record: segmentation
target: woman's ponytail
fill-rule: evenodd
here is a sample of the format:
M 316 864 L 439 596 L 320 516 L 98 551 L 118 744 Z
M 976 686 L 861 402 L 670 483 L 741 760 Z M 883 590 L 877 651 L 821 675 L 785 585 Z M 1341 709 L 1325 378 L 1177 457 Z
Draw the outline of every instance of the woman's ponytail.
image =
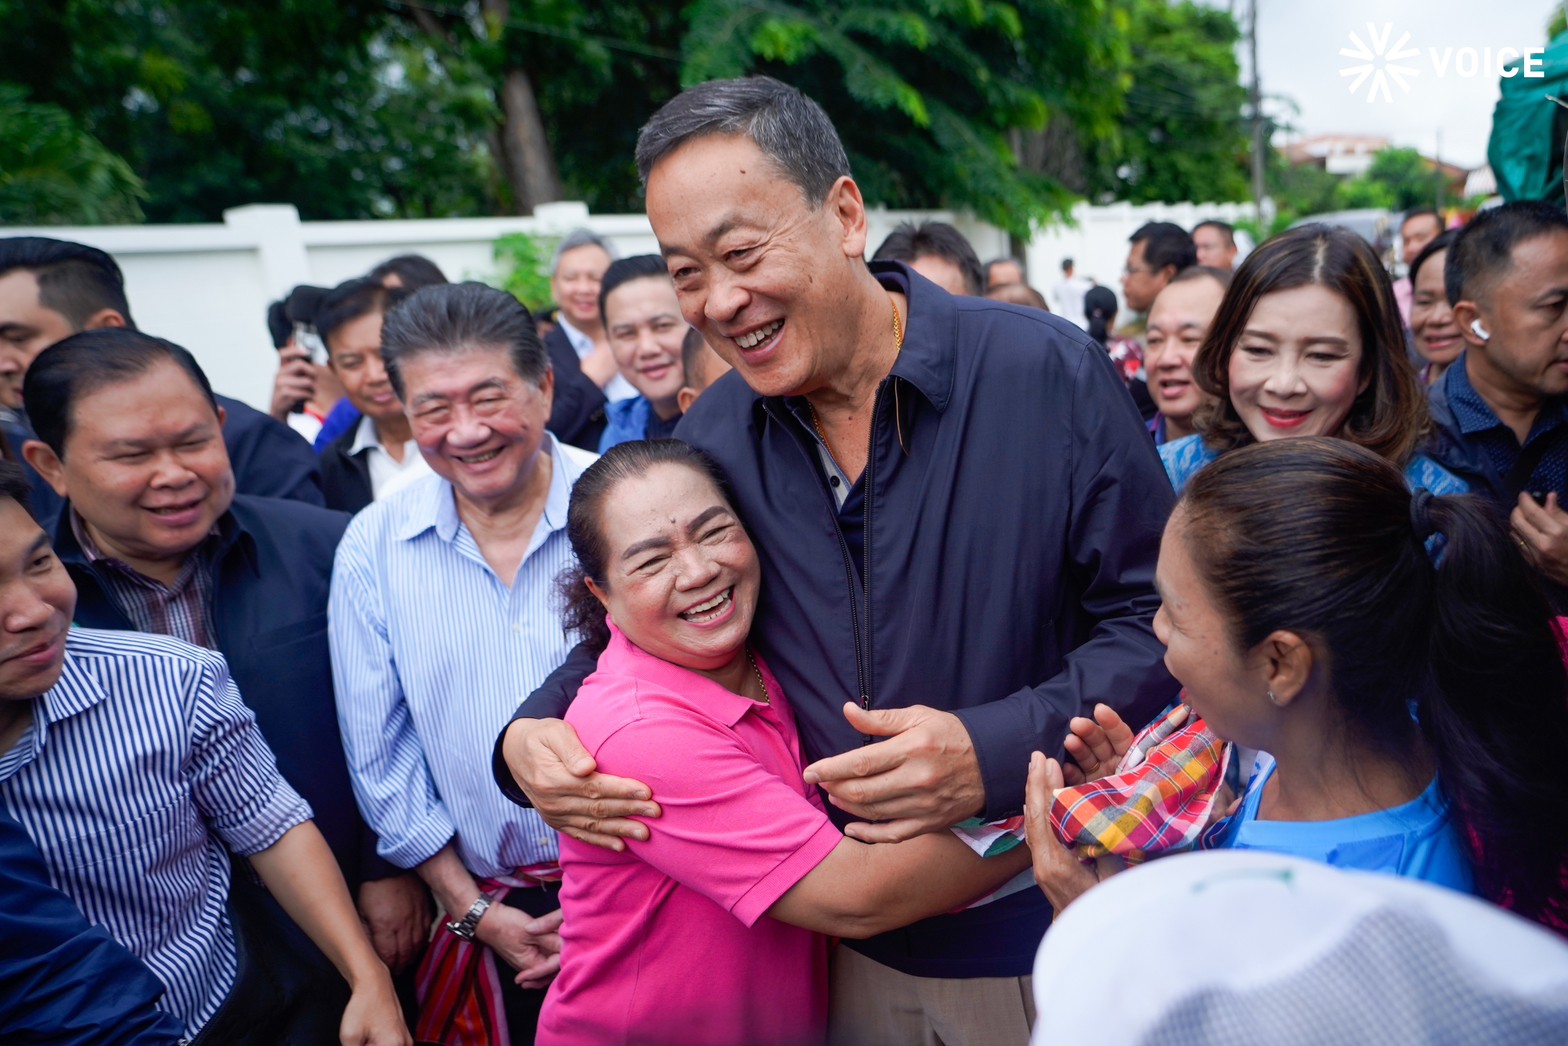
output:
M 1483 894 L 1532 915 L 1559 889 L 1568 841 L 1568 790 L 1561 775 L 1568 755 L 1568 672 L 1540 583 L 1494 507 L 1475 496 L 1428 498 L 1423 508 L 1443 542 L 1432 590 L 1430 653 L 1433 683 L 1418 717 L 1437 761 L 1439 775 L 1476 850 L 1478 884 Z M 1421 512 L 1413 500 L 1413 526 Z

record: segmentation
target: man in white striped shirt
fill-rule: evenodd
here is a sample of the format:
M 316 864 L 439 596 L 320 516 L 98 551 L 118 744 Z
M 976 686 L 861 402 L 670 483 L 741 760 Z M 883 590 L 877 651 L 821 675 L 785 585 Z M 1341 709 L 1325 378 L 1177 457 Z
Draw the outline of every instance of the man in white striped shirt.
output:
M 190 1036 L 208 1028 L 201 1042 L 277 1043 L 273 1019 L 286 1016 L 288 1000 L 257 997 L 255 979 L 240 976 L 254 957 L 239 947 L 227 904 L 230 881 L 229 849 L 244 857 L 292 918 L 335 963 L 354 989 L 340 1029 L 343 1044 L 409 1044 L 389 975 L 363 932 L 331 852 L 310 819 L 312 811 L 284 779 L 219 655 L 165 637 L 69 628 L 77 593 L 46 537 L 23 507 L 28 485 L 19 465 L 0 461 L 0 801 L 35 839 L 55 881 L 83 911 L 146 963 L 167 987 L 161 1006 L 179 1018 Z
M 529 313 L 508 294 L 476 284 L 427 287 L 392 308 L 384 319 L 382 355 L 422 453 L 435 474 L 367 508 L 352 521 L 336 553 L 329 616 L 338 714 L 356 797 L 386 859 L 423 876 L 450 919 L 429 950 L 420 972 L 421 1013 L 415 1036 L 422 1041 L 457 1042 L 450 1028 L 467 1019 L 481 1021 L 494 1042 L 531 1043 L 543 989 L 558 965 L 557 837 L 534 812 L 515 807 L 494 789 L 488 765 L 492 740 L 516 704 L 560 664 L 570 649 L 553 602 L 554 580 L 573 560 L 564 529 L 570 486 L 594 456 L 562 444 L 545 431 L 554 384 L 550 366 Z

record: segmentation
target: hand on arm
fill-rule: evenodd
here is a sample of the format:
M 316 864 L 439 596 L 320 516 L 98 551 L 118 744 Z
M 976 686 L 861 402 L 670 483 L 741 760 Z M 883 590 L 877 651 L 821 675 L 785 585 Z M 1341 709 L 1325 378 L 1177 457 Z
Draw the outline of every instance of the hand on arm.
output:
M 253 867 L 274 898 L 343 975 L 353 992 L 339 1027 L 342 1046 L 411 1046 L 412 1042 L 388 970 L 376 954 L 355 911 L 345 883 L 328 846 L 313 822 L 296 824 L 273 845 L 249 857 Z
M 1026 837 L 1032 857 L 1034 878 L 1056 913 L 1060 913 L 1067 905 L 1121 866 L 1119 860 L 1111 859 L 1092 865 L 1085 865 L 1058 838 L 1050 820 L 1050 808 L 1055 792 L 1065 785 L 1060 764 L 1036 751 L 1031 758 L 1026 791 L 1025 812 Z
M 1561 585 L 1568 585 L 1568 513 L 1559 505 L 1557 493 L 1547 493 L 1545 504 L 1538 504 L 1529 493 L 1521 493 L 1517 505 L 1510 518 L 1511 527 L 1527 559 L 1548 579 Z
M 845 716 L 859 732 L 888 739 L 806 766 L 805 780 L 822 786 L 834 805 L 850 813 L 882 824 L 853 823 L 845 829 L 850 838 L 870 843 L 897 842 L 946 828 L 976 814 L 985 804 L 985 792 L 977 757 L 966 726 L 953 714 L 919 705 L 898 709 L 865 711 L 852 702 L 845 704 Z
M 394 973 L 401 971 L 416 959 L 428 937 L 432 919 L 427 891 L 417 876 L 412 873 L 363 882 L 358 890 L 357 909 L 377 954 Z
M 559 719 L 517 719 L 507 728 L 503 741 L 503 757 L 512 776 L 548 825 L 576 840 L 616 851 L 624 850 L 626 838 L 647 840 L 648 827 L 630 817 L 658 818 L 660 806 L 650 801 L 651 792 L 643 782 L 597 773 L 595 761 L 583 747 L 573 727 Z

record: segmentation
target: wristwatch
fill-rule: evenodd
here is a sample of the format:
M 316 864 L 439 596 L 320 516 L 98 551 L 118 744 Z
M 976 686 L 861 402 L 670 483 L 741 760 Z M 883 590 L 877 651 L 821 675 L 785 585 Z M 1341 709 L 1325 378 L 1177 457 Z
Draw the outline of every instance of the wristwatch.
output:
M 489 896 L 481 894 L 473 903 L 467 912 L 460 921 L 449 922 L 445 923 L 445 928 L 453 934 L 467 941 L 474 941 L 478 924 L 492 902 Z

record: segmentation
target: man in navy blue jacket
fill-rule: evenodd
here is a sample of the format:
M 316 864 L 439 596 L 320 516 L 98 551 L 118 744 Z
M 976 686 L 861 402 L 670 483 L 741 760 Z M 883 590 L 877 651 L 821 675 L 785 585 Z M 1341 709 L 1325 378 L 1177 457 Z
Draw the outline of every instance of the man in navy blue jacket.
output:
M 42 352 L 29 369 L 23 394 L 39 438 L 24 445 L 27 458 L 65 503 L 53 541 L 79 592 L 75 621 L 89 627 L 159 632 L 221 652 L 290 784 L 312 805 L 315 820 L 337 859 L 381 957 L 395 971 L 415 959 L 429 926 L 428 906 L 421 885 L 376 855 L 376 842 L 354 801 L 337 723 L 327 630 L 327 603 L 332 561 L 349 516 L 293 501 L 235 494 L 235 481 L 219 431 L 222 418 L 203 373 L 188 352 L 168 342 L 123 328 L 76 334 Z M 315 951 L 277 914 L 283 937 L 319 966 Z M 322 1013 L 342 1012 L 324 1000 Z
M 119 327 L 134 328 L 119 266 L 106 252 L 81 244 L 40 237 L 0 237 L 0 428 L 19 455 L 21 444 L 33 436 L 26 414 L 21 413 L 21 389 L 28 367 L 40 351 L 70 335 L 84 330 Z M 223 437 L 241 492 L 249 494 L 293 499 L 316 505 L 325 504 L 314 454 L 308 444 L 285 426 L 236 399 L 214 397 L 227 414 Z M 31 509 L 46 531 L 51 531 L 61 506 L 53 491 L 32 472 L 34 495 Z
M 182 1040 L 182 1024 L 172 1015 L 154 1008 L 165 988 L 155 975 L 102 927 L 90 924 L 70 898 L 52 885 L 42 855 L 24 829 L 4 808 L 0 808 L 0 1001 L 0 1041 L 56 1046 L 172 1046 Z
M 821 782 L 845 831 L 865 841 L 894 841 L 978 815 L 997 818 L 1020 810 L 1030 752 L 1060 752 L 1069 719 L 1104 701 L 1140 725 L 1176 694 L 1151 627 L 1158 601 L 1152 582 L 1160 532 L 1174 498 L 1148 437 L 1107 356 L 1080 331 L 1054 317 L 981 299 L 955 298 L 898 263 L 865 264 L 866 211 L 833 128 L 818 106 L 778 81 L 757 78 L 704 84 L 672 100 L 642 131 L 637 150 L 651 218 L 687 319 L 735 369 L 700 398 L 676 434 L 713 454 L 727 470 L 763 563 L 763 598 L 754 629 L 793 706 L 808 759 L 807 779 Z M 1025 977 L 1051 912 L 1031 887 L 983 905 L 845 947 L 835 960 L 834 1038 L 847 1042 L 1026 1042 L 1032 1013 Z M 600 845 L 649 830 L 626 816 L 655 812 L 644 787 L 598 774 L 559 716 L 588 665 L 577 657 L 525 704 L 497 744 L 497 780 L 506 790 L 514 779 L 552 825 Z

